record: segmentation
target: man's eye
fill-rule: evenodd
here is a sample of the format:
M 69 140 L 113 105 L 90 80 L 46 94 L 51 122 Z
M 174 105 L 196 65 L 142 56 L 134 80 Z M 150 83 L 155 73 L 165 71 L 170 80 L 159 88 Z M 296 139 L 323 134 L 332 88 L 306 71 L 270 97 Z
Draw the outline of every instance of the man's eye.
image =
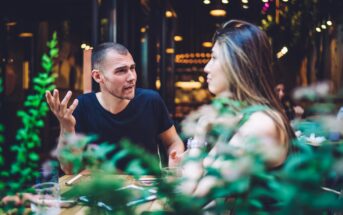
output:
M 127 71 L 124 69 L 119 69 L 121 70 L 117 70 L 116 73 L 125 73 Z

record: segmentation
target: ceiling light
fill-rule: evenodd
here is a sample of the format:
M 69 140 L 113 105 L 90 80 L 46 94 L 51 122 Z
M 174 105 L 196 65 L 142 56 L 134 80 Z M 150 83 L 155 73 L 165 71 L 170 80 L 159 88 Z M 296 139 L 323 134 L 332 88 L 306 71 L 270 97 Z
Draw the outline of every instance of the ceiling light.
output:
M 221 16 L 226 16 L 226 11 L 223 9 L 214 9 L 210 11 L 210 15 L 218 17 Z
M 19 38 L 20 37 L 24 38 L 33 37 L 33 33 L 27 32 L 23 32 L 19 34 Z
M 15 26 L 17 23 L 13 21 L 9 22 L 8 23 L 7 21 L 6 26 Z
M 173 15 L 172 11 L 167 10 L 165 13 L 165 15 L 167 18 L 171 18 Z
M 210 2 L 209 0 L 204 0 L 203 3 L 207 5 L 211 3 Z
M 329 20 L 325 23 L 329 26 L 332 26 L 333 22 L 332 24 L 332 21 Z
M 202 46 L 206 48 L 211 48 L 213 46 L 212 42 L 204 42 L 203 41 Z
M 172 48 L 167 48 L 166 51 L 167 54 L 174 54 L 174 49 Z
M 222 0 L 223 5 L 224 4 L 228 4 L 229 2 L 229 0 Z
M 316 26 L 316 31 L 319 32 L 321 32 L 321 28 L 317 27 Z
M 179 35 L 175 35 L 174 37 L 174 41 L 179 42 L 183 40 L 183 37 Z
M 321 27 L 322 29 L 326 29 L 327 28 L 325 24 L 322 24 Z

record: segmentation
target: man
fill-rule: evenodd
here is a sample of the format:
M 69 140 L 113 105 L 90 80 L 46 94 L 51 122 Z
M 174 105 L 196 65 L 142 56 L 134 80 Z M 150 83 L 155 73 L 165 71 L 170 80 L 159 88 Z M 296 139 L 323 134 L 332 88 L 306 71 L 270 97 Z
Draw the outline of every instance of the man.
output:
M 135 63 L 130 53 L 124 46 L 114 43 L 104 43 L 93 49 L 92 60 L 92 77 L 100 86 L 100 92 L 84 94 L 75 99 L 69 107 L 67 105 L 71 97 L 72 93 L 69 91 L 60 103 L 58 90 L 54 89 L 53 94 L 46 92 L 46 98 L 51 110 L 55 114 L 59 121 L 61 129 L 60 137 L 67 133 L 75 133 L 96 134 L 100 137 L 100 141 L 106 141 L 114 144 L 123 138 L 127 138 L 152 153 L 157 154 L 157 150 L 156 137 L 158 136 L 162 141 L 167 150 L 169 157 L 169 166 L 174 166 L 179 160 L 179 155 L 184 151 L 184 147 L 169 116 L 167 109 L 159 94 L 151 90 L 135 88 L 137 77 L 135 67 Z M 71 168 L 61 162 L 62 169 L 66 174 L 71 173 Z M 60 141 L 57 147 L 62 147 Z

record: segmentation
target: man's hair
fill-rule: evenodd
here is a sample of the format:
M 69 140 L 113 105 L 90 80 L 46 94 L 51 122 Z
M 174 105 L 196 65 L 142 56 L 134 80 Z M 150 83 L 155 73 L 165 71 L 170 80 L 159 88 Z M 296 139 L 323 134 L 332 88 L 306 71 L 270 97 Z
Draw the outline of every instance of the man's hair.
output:
M 103 61 L 106 55 L 109 51 L 114 51 L 119 54 L 122 55 L 126 55 L 129 53 L 128 49 L 124 46 L 118 43 L 111 42 L 108 42 L 100 44 L 92 50 L 92 69 L 99 70 L 100 70 L 102 61 Z

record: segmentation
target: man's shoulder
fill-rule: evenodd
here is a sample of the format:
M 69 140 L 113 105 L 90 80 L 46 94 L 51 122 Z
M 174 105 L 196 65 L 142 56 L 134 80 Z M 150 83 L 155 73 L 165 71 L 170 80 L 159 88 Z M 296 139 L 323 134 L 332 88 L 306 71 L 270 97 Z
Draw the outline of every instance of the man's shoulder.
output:
M 160 97 L 159 93 L 154 90 L 150 89 L 137 88 L 136 90 L 136 94 L 137 98 L 151 99 L 160 99 Z
M 90 100 L 94 98 L 95 94 L 94 92 L 88 92 L 90 93 L 86 93 L 78 95 L 77 98 L 79 101 L 82 100 Z
M 77 96 L 78 102 L 78 109 L 82 109 L 92 106 L 92 107 L 94 106 L 89 104 L 95 104 L 96 102 L 96 96 L 94 92 L 89 92 L 91 93 L 87 93 L 81 94 Z

